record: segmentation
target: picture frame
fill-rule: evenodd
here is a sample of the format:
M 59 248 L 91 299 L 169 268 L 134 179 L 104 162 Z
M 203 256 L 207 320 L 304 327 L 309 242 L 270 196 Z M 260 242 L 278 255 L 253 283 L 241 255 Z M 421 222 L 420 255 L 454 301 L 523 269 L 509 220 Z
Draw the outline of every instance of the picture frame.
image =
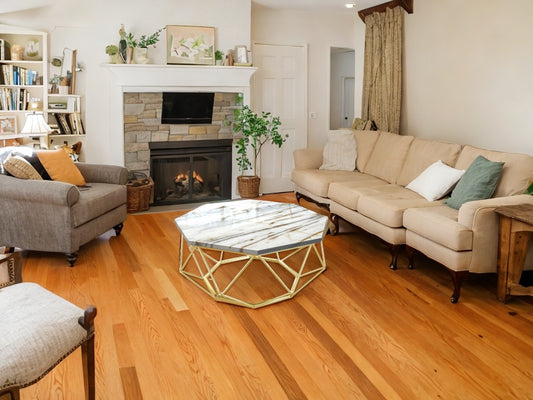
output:
M 235 58 L 235 62 L 239 64 L 247 64 L 249 63 L 248 58 L 248 51 L 246 46 L 236 46 L 235 48 L 235 52 L 234 56 Z
M 215 65 L 215 28 L 203 26 L 171 25 L 166 25 L 166 32 L 167 58 L 167 64 L 209 65 Z
M 61 134 L 70 135 L 71 133 L 71 129 L 68 123 L 66 114 L 62 113 L 56 113 L 55 116 L 59 126 Z
M 13 135 L 18 134 L 17 125 L 17 120 L 16 116 L 12 115 L 7 115 L 5 116 L 0 116 L 0 135 Z

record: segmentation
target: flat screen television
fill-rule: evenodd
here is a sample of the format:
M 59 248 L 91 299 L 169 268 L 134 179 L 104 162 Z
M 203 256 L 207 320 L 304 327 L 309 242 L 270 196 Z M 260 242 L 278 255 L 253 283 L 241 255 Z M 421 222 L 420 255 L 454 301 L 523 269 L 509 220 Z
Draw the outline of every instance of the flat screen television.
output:
M 163 92 L 162 109 L 161 124 L 211 124 L 212 118 L 214 99 L 214 93 L 204 92 Z

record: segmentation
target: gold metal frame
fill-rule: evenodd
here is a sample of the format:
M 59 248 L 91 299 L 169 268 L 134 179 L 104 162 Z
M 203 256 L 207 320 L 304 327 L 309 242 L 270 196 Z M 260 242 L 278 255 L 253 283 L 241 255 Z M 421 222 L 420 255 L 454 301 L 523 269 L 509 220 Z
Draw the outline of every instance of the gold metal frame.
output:
M 251 255 L 243 253 L 231 252 L 227 253 L 238 255 L 236 257 L 224 258 L 225 251 L 197 246 L 188 246 L 189 254 L 184 258 L 184 239 L 181 235 L 180 245 L 179 270 L 181 274 L 217 301 L 247 307 L 254 309 L 273 304 L 292 298 L 326 269 L 324 250 L 322 242 L 288 249 L 289 253 L 283 256 L 278 252 L 262 255 Z M 254 303 L 228 295 L 228 291 L 237 283 L 239 279 L 249 266 L 256 260 L 262 263 L 281 285 L 286 292 L 278 296 Z M 244 265 L 224 288 L 220 286 L 215 277 L 215 273 L 220 266 L 245 261 Z M 293 277 L 292 284 L 287 285 L 270 264 L 278 264 Z M 306 251 L 303 260 L 298 268 L 291 268 L 287 263 L 291 258 L 301 251 Z M 316 254 L 320 266 L 309 271 L 305 270 L 310 254 Z M 198 273 L 185 270 L 193 258 Z M 219 257 L 216 258 L 206 252 L 219 252 Z M 301 284 L 301 278 L 311 277 Z

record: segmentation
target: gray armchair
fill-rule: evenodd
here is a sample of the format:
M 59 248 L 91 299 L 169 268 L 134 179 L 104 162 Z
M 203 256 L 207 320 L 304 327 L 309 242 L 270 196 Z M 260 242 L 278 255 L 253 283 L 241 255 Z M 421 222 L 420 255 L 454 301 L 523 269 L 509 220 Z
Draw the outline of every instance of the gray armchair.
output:
M 127 169 L 119 166 L 78 163 L 77 166 L 87 182 L 87 187 L 79 187 L 66 183 L 48 180 L 26 180 L 0 174 L 0 220 L 2 224 L 0 231 L 0 246 L 30 250 L 65 253 L 70 266 L 74 266 L 80 246 L 92 240 L 112 228 L 119 235 L 127 215 Z

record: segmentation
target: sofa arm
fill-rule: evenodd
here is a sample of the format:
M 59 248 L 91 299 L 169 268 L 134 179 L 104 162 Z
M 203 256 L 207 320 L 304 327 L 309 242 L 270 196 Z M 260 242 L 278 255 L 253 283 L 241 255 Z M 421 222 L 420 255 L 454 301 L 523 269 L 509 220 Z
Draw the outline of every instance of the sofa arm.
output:
M 487 199 L 483 200 L 471 201 L 463 204 L 459 210 L 458 217 L 458 221 L 459 223 L 472 229 L 481 222 L 478 220 L 485 217 L 489 213 L 493 213 L 494 209 L 500 206 L 522 204 L 533 204 L 533 196 L 524 194 L 520 195 L 517 195 Z M 497 230 L 498 226 L 495 227 Z
M 113 165 L 92 164 L 84 163 L 76 163 L 77 166 L 87 182 L 91 182 L 106 183 L 124 185 L 127 183 L 128 175 L 128 171 L 125 167 Z
M 298 149 L 293 152 L 293 156 L 295 167 L 295 169 L 318 169 L 322 165 L 323 159 L 323 148 L 308 148 L 304 149 Z
M 12 201 L 26 201 L 49 204 L 71 206 L 79 200 L 80 193 L 77 187 L 71 184 L 62 182 L 46 180 L 31 180 L 21 179 L 4 175 L 0 175 L 0 203 L 4 208 L 8 205 L 3 202 Z

